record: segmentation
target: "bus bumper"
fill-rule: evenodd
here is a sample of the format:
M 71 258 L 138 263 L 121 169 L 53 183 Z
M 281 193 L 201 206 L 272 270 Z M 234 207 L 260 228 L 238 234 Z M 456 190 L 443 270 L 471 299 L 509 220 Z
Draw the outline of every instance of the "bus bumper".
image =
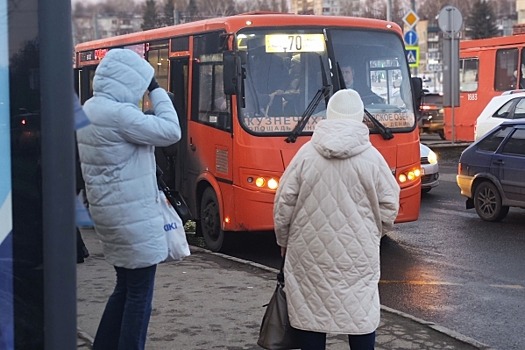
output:
M 238 187 L 234 187 L 232 198 L 235 198 L 234 202 L 230 203 L 231 221 L 225 224 L 224 230 L 229 231 L 273 231 L 274 227 L 273 222 L 273 206 L 275 194 L 248 190 Z
M 228 210 L 230 219 L 229 222 L 224 222 L 224 231 L 273 231 L 274 227 L 273 222 L 273 206 L 275 194 L 271 193 L 264 193 L 252 191 L 237 187 L 235 187 L 233 197 L 235 200 L 229 204 L 231 209 Z M 420 185 L 402 189 L 400 195 L 400 207 L 398 215 L 395 222 L 398 223 L 416 221 L 419 216 L 421 193 Z
M 399 223 L 415 221 L 417 220 L 419 216 L 421 197 L 421 191 L 420 184 L 402 189 L 400 195 L 400 206 L 398 215 L 394 223 Z

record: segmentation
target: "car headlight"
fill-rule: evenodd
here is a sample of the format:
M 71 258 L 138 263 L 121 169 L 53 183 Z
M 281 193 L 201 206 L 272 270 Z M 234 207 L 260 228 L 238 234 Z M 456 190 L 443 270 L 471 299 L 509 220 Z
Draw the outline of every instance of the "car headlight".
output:
M 429 163 L 432 164 L 437 164 L 438 160 L 436 152 L 430 151 L 427 158 Z

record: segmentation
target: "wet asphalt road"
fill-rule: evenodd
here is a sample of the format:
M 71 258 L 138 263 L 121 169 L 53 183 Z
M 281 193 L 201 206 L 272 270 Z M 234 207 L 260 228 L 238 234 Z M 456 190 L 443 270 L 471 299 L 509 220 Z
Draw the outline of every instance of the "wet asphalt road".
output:
M 525 349 L 525 336 L 523 332 L 525 323 L 525 246 L 525 210 L 512 207 L 507 218 L 502 223 L 489 223 L 481 221 L 473 210 L 467 210 L 454 180 L 460 151 L 448 151 L 440 153 L 441 184 L 422 197 L 421 214 L 417 222 L 396 225 L 396 230 L 381 242 L 382 275 L 380 290 L 382 304 L 428 321 L 434 322 L 498 349 Z M 280 262 L 279 251 L 272 233 L 236 234 L 225 253 L 276 268 Z

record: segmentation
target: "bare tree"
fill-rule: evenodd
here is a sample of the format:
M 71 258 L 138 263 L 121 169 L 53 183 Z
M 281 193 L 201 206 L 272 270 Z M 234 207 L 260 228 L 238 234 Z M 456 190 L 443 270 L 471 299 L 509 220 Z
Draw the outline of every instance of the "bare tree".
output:
M 235 5 L 234 0 L 201 0 L 199 4 L 200 11 L 199 11 L 202 17 L 208 18 L 221 17 L 235 14 Z
M 435 20 L 441 11 L 445 6 L 450 5 L 456 7 L 460 12 L 464 18 L 469 14 L 473 4 L 473 0 L 425 0 L 416 10 L 418 16 L 422 19 Z
M 386 13 L 387 9 L 386 6 L 386 2 L 382 0 L 367 0 L 361 8 L 361 12 L 362 11 L 360 15 L 363 17 L 381 19 L 386 19 Z
M 496 1 L 492 1 L 492 6 L 494 10 L 494 12 L 497 18 L 508 18 L 517 19 L 516 2 L 516 0 L 500 0 Z
M 237 0 L 235 4 L 235 8 L 237 13 L 243 13 L 250 12 L 258 10 L 258 3 L 257 1 L 249 0 Z
M 289 11 L 288 4 L 286 0 L 281 0 L 281 12 L 286 13 L 290 12 Z
M 341 9 L 340 15 L 347 16 L 353 16 L 357 17 L 361 16 L 363 12 L 361 9 L 361 5 L 359 1 L 357 0 L 346 0 L 343 2 L 339 2 L 342 4 Z

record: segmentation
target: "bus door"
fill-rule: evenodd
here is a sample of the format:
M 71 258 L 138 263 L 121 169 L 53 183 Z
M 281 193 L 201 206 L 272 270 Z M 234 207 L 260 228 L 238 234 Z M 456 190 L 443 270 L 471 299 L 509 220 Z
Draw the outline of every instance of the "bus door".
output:
M 173 158 L 173 162 L 174 180 L 172 184 L 168 184 L 169 186 L 182 194 L 184 198 L 189 198 L 191 193 L 190 189 L 191 187 L 188 182 L 187 169 L 187 157 L 186 146 L 188 143 L 188 126 L 187 117 L 188 111 L 187 107 L 188 87 L 189 57 L 178 57 L 170 60 L 170 90 L 173 94 L 174 98 L 173 100 L 178 117 L 181 129 L 181 140 L 175 144 Z
M 193 184 L 192 190 L 197 198 L 189 198 L 190 206 L 195 217 L 200 218 L 200 208 L 203 194 L 207 192 L 206 198 L 215 197 L 215 205 L 217 212 L 213 214 L 219 216 L 219 208 L 224 206 L 223 198 L 233 198 L 232 188 L 233 180 L 233 137 L 231 97 L 224 94 L 223 67 L 223 57 L 222 32 L 214 32 L 195 36 L 193 41 L 194 55 L 192 62 L 192 80 L 190 120 L 188 124 L 187 140 L 188 144 L 187 163 L 187 173 L 189 184 Z M 201 176 L 206 177 L 207 181 L 197 185 L 196 180 Z
M 82 68 L 75 70 L 75 89 L 78 94 L 81 104 L 82 104 L 93 95 L 93 80 L 96 68 L 96 66 L 86 66 Z

